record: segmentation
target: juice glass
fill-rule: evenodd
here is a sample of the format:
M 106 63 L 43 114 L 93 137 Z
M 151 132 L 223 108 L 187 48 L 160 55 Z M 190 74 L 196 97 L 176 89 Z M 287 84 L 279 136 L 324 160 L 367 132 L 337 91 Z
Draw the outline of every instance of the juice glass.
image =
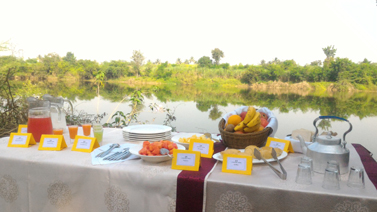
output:
M 63 128 L 53 128 L 53 134 L 56 135 L 63 135 Z
M 73 126 L 68 126 L 70 138 L 71 143 L 73 143 L 74 140 L 77 134 L 78 130 L 78 126 L 76 125 L 71 125 Z
M 82 124 L 83 132 L 84 135 L 86 136 L 90 136 L 91 132 L 91 124 Z
M 94 135 L 94 136 L 97 140 L 100 146 L 102 146 L 103 134 L 103 129 L 99 129 L 101 130 L 95 130 L 93 131 Z

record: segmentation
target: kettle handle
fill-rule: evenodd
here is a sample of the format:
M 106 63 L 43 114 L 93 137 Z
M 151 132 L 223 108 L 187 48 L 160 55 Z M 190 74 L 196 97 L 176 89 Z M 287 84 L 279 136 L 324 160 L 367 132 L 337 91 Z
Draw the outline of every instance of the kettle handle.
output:
M 346 147 L 346 143 L 347 143 L 345 139 L 346 133 L 347 135 L 350 131 L 351 133 L 352 128 L 352 124 L 346 119 L 340 117 L 334 116 L 319 116 L 319 117 L 315 119 L 313 123 L 316 129 L 316 131 L 314 135 L 314 139 L 316 138 L 318 133 L 318 129 L 316 125 L 316 123 L 318 120 L 325 119 L 337 119 L 348 122 L 350 126 L 350 127 L 343 135 L 343 145 L 344 149 Z

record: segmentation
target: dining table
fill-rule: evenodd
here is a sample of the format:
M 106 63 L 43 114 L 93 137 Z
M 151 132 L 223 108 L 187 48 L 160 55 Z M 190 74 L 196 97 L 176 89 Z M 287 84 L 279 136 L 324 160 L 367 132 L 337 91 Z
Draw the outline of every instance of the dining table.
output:
M 39 142 L 27 148 L 8 147 L 9 137 L 0 138 L 0 212 L 24 212 L 28 211 L 49 212 L 69 211 L 76 212 L 89 211 L 93 212 L 164 211 L 192 212 L 207 211 L 316 211 L 377 211 L 377 164 L 369 151 L 359 144 L 348 144 L 347 147 L 350 151 L 350 166 L 357 166 L 365 169 L 365 188 L 352 188 L 347 186 L 348 174 L 340 175 L 340 190 L 329 190 L 322 187 L 323 174 L 315 173 L 310 185 L 297 184 L 295 181 L 298 165 L 304 154 L 298 153 L 290 153 L 280 161 L 287 172 L 287 179 L 283 180 L 277 175 L 264 163 L 253 163 L 251 175 L 237 174 L 222 172 L 222 161 L 212 158 L 201 158 L 199 171 L 192 171 L 172 169 L 172 159 L 161 162 L 148 162 L 135 155 L 125 160 L 109 163 L 102 163 L 95 160 L 94 151 L 105 150 L 111 144 L 117 143 L 131 148 L 142 145 L 143 141 L 135 141 L 125 140 L 120 128 L 104 128 L 103 140 L 102 145 L 91 153 L 72 151 L 72 144 L 68 134 L 63 134 L 68 147 L 58 151 L 46 151 L 38 150 Z M 227 148 L 222 142 L 214 142 L 214 154 L 221 152 Z M 212 133 L 213 137 L 222 140 L 217 133 Z M 279 168 L 277 162 L 272 162 L 273 167 Z M 180 135 L 180 132 L 172 132 L 172 136 Z M 83 134 L 81 126 L 77 134 Z

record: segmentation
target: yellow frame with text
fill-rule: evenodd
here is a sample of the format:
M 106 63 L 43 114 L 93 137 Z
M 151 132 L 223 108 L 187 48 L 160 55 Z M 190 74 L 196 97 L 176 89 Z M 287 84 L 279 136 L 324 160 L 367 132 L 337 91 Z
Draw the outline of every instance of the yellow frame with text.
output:
M 239 155 L 231 154 L 224 154 L 223 157 L 222 172 L 229 173 L 238 174 L 251 175 L 252 171 L 252 165 L 253 167 L 252 160 L 253 160 L 252 156 Z M 242 171 L 243 170 L 237 170 L 229 169 L 227 168 L 228 162 L 228 158 L 241 158 L 246 159 L 246 170 Z
M 183 170 L 194 171 L 198 171 L 200 166 L 201 157 L 201 153 L 199 151 L 185 150 L 174 149 L 173 152 L 172 169 Z M 191 166 L 177 165 L 177 157 L 179 153 L 187 154 L 191 154 L 195 155 L 195 165 L 193 166 Z
M 36 143 L 34 139 L 34 138 L 31 133 L 11 133 L 10 136 L 7 147 L 12 147 L 27 148 L 31 145 L 35 145 Z M 12 144 L 12 142 L 14 138 L 14 136 L 24 136 L 28 137 L 26 139 L 26 143 L 24 144 Z
M 91 153 L 93 150 L 99 147 L 99 144 L 96 138 L 94 137 L 90 137 L 78 135 L 76 135 L 71 151 L 75 151 Z M 78 140 L 80 139 L 91 140 L 91 144 L 89 149 L 85 149 L 77 148 Z
M 208 144 L 209 146 L 207 154 L 205 154 L 201 153 L 201 157 L 210 158 L 212 158 L 214 150 L 214 142 L 210 140 L 196 139 L 190 139 L 189 150 L 194 151 L 199 151 L 197 150 L 193 150 L 194 144 L 195 143 L 197 143 Z
M 48 135 L 44 134 L 43 136 L 42 134 L 39 145 L 38 150 L 56 151 L 60 151 L 65 148 L 67 147 L 67 145 L 66 143 L 63 135 Z M 43 147 L 43 146 L 45 139 L 49 139 L 47 138 L 56 138 L 58 139 L 57 146 L 55 147 Z

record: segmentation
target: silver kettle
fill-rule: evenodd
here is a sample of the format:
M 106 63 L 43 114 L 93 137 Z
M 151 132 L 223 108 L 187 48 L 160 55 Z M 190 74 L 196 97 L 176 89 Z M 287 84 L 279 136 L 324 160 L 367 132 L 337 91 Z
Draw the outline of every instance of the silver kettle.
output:
M 340 174 L 348 173 L 349 168 L 349 159 L 350 151 L 346 147 L 346 142 L 345 137 L 352 129 L 352 124 L 346 119 L 334 116 L 321 116 L 316 118 L 313 123 L 316 129 L 316 131 L 313 137 L 313 143 L 308 145 L 305 142 L 302 136 L 298 135 L 297 137 L 300 141 L 301 146 L 303 153 L 309 157 L 313 159 L 313 168 L 314 172 L 320 173 L 324 173 L 327 166 L 327 162 L 331 160 L 336 160 L 339 164 Z M 333 136 L 330 132 L 326 134 L 322 135 L 318 135 L 318 129 L 315 122 L 322 119 L 338 119 L 349 123 L 350 127 L 343 135 L 343 142 L 340 138 Z

